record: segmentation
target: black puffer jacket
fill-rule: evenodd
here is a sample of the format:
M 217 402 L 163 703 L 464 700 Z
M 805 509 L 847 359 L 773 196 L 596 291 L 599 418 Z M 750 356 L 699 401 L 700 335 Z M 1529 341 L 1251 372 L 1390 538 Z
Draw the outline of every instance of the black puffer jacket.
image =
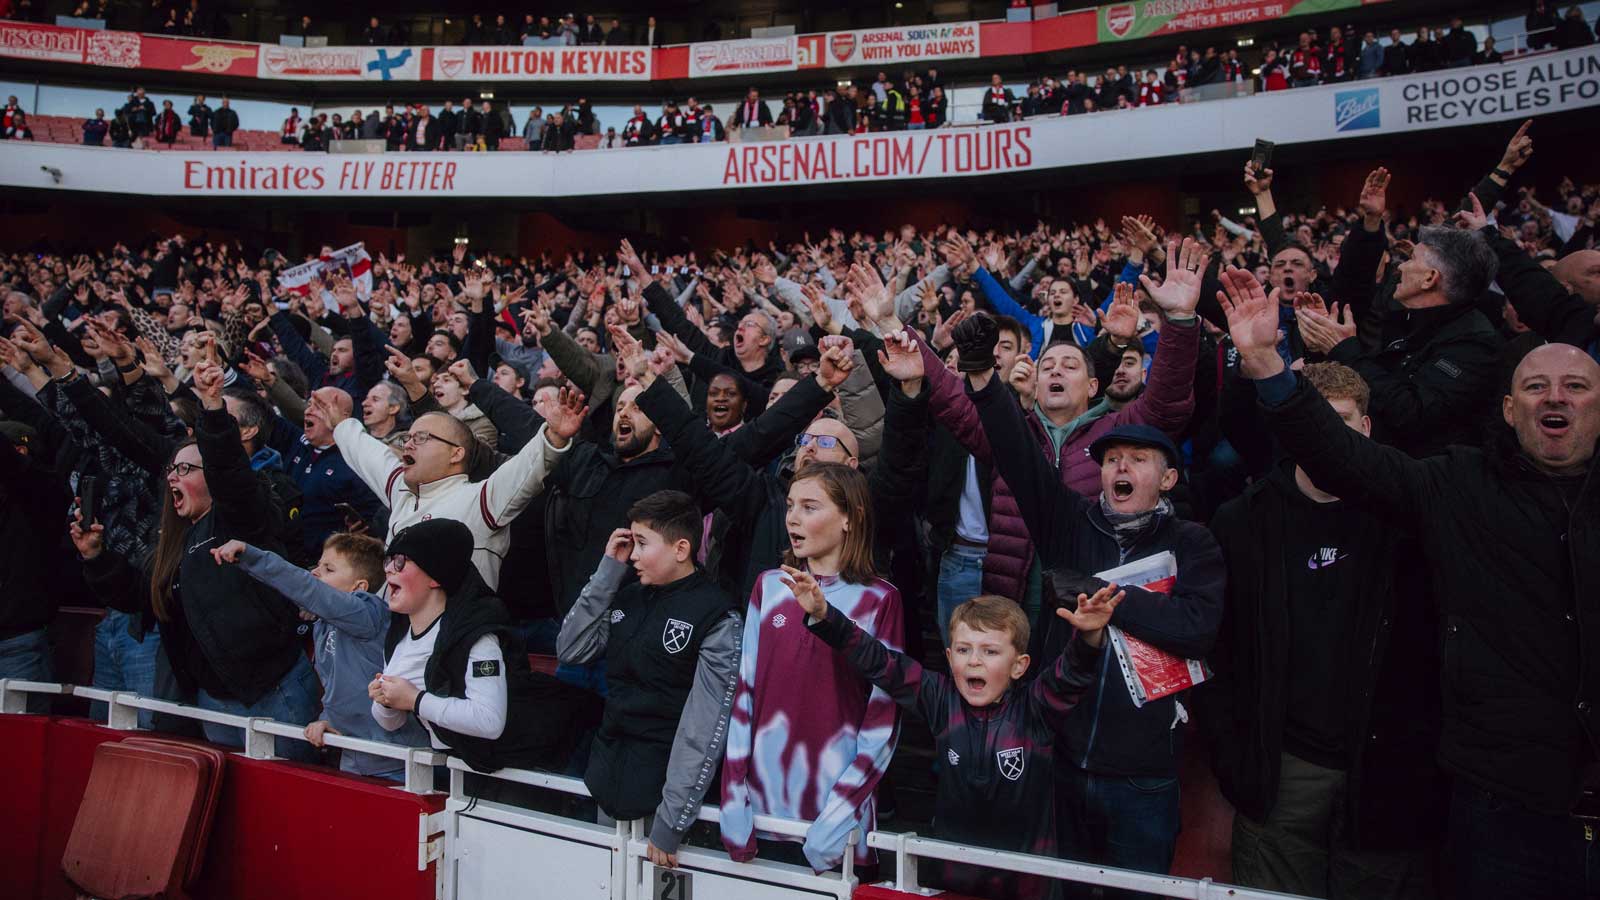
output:
M 1278 405 L 1264 407 L 1273 435 L 1319 488 L 1368 509 L 1395 529 L 1417 535 L 1422 546 L 1419 564 L 1444 612 L 1442 655 L 1443 726 L 1438 758 L 1446 768 L 1485 790 L 1543 812 L 1566 813 L 1580 794 L 1583 770 L 1600 749 L 1600 567 L 1600 477 L 1593 457 L 1584 473 L 1558 478 L 1534 467 L 1506 428 L 1483 449 L 1452 447 L 1447 454 L 1419 461 L 1350 430 L 1310 385 L 1300 380 Z M 1278 396 L 1280 387 L 1259 382 L 1267 396 Z

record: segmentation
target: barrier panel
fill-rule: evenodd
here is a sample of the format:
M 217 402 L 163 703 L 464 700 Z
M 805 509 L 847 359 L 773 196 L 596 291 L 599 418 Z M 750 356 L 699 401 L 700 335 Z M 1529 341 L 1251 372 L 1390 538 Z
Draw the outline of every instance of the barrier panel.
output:
M 643 821 L 600 824 L 577 817 L 481 799 L 468 790 L 467 777 L 523 785 L 563 799 L 589 797 L 583 782 L 567 776 L 512 769 L 483 774 L 431 750 L 327 735 L 329 745 L 404 760 L 408 772 L 405 785 L 274 759 L 274 738 L 304 740 L 302 726 L 209 711 L 175 703 L 85 687 L 0 679 L 0 764 L 41 777 L 14 779 L 0 811 L 14 827 L 0 850 L 0 897 L 70 899 L 74 894 L 60 873 L 60 863 L 98 746 L 135 729 L 139 709 L 242 728 L 245 751 L 228 754 L 221 799 L 197 895 L 244 900 L 309 896 L 380 896 L 388 900 L 477 900 L 526 895 L 602 900 L 799 900 L 803 898 L 902 900 L 930 895 L 917 878 L 919 860 L 937 859 L 1084 883 L 1192 899 L 1282 900 L 1292 895 L 1220 885 L 1211 880 L 1159 875 L 945 842 L 911 833 L 852 833 L 848 839 L 884 851 L 883 866 L 894 878 L 879 885 L 859 886 L 849 850 L 841 872 L 816 874 L 808 868 L 763 859 L 734 863 L 721 848 L 680 847 L 676 870 L 652 865 Z M 23 713 L 29 694 L 77 696 L 108 703 L 108 725 Z M 811 823 L 757 815 L 757 831 L 803 838 Z M 449 795 L 433 791 L 434 766 L 448 767 Z M 702 805 L 698 820 L 716 824 L 720 809 Z

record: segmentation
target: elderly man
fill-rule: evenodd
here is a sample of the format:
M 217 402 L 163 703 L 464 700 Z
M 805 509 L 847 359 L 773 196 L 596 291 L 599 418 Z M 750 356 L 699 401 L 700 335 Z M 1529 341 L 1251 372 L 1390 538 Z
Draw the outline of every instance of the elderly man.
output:
M 1520 361 L 1499 407 L 1505 426 L 1482 448 L 1451 447 L 1446 454 L 1419 460 L 1357 434 L 1298 376 L 1288 369 L 1275 349 L 1278 311 L 1251 274 L 1233 269 L 1224 274 L 1225 310 L 1244 376 L 1253 379 L 1274 437 L 1319 488 L 1377 514 L 1395 530 L 1416 535 L 1422 548 L 1416 562 L 1443 606 L 1443 727 L 1438 760 L 1455 777 L 1447 836 L 1456 897 L 1574 897 L 1594 892 L 1585 867 L 1592 827 L 1580 819 L 1585 767 L 1600 749 L 1600 671 L 1588 662 L 1600 649 L 1600 576 L 1592 562 L 1600 557 L 1600 484 L 1594 477 L 1596 443 L 1600 436 L 1600 365 L 1578 348 L 1559 344 L 1540 346 Z
M 401 453 L 407 433 L 401 426 L 400 419 L 409 407 L 409 399 L 401 386 L 391 381 L 381 381 L 371 388 L 362 402 L 362 421 L 370 435 L 388 445 L 397 457 Z

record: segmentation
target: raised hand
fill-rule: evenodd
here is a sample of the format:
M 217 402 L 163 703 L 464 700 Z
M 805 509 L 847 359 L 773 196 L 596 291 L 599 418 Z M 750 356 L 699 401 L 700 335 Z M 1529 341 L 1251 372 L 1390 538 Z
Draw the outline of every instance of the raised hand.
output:
M 1095 311 L 1100 323 L 1105 329 L 1108 335 L 1118 343 L 1125 345 L 1137 337 L 1141 317 L 1131 284 L 1119 281 L 1114 287 L 1112 301 L 1103 312 Z
M 937 324 L 934 328 L 930 342 L 935 350 L 942 352 L 953 344 L 953 332 L 956 327 L 972 315 L 972 311 L 961 309 Z
M 887 324 L 894 316 L 893 301 L 876 268 L 872 266 L 852 265 L 846 279 L 846 289 L 851 298 L 859 302 L 868 319 L 874 324 Z
M 1035 365 L 1029 357 L 1020 353 L 1007 379 L 1010 386 L 1017 394 L 1025 409 L 1032 408 L 1036 390 L 1036 372 Z
M 1135 216 L 1123 216 L 1121 222 L 1122 239 L 1125 244 L 1135 248 L 1147 255 L 1157 246 L 1158 241 L 1153 229 L 1153 219 L 1145 215 Z
M 1265 168 L 1257 171 L 1252 162 L 1247 161 L 1244 168 L 1244 183 L 1247 189 L 1252 195 L 1258 196 L 1270 191 L 1273 178 L 1273 169 Z
M 1304 310 L 1308 310 L 1326 317 L 1328 309 L 1326 304 L 1320 294 L 1305 292 L 1300 292 L 1295 297 L 1293 303 L 1297 314 Z
M 816 377 L 820 385 L 830 391 L 836 390 L 848 377 L 854 366 L 854 345 L 850 338 L 838 335 L 830 335 L 823 338 L 819 345 L 821 361 Z
M 994 353 L 999 337 L 998 325 L 994 318 L 986 312 L 977 312 L 951 330 L 951 338 L 957 347 L 960 359 L 959 370 L 965 373 L 991 373 L 997 364 Z
M 902 330 L 884 336 L 884 345 L 877 355 L 881 366 L 889 375 L 902 383 L 917 381 L 924 377 L 924 364 L 920 349 L 908 331 Z
M 540 304 L 522 312 L 522 318 L 525 334 L 531 333 L 541 338 L 549 335 L 553 328 L 549 312 Z
M 816 580 L 809 572 L 787 565 L 781 565 L 784 574 L 779 576 L 781 582 L 790 589 L 800 606 L 810 617 L 820 620 L 826 616 L 828 605 Z
M 585 397 L 581 392 L 571 388 L 562 388 L 558 397 L 558 401 L 547 418 L 546 431 L 546 438 L 552 446 L 561 449 L 577 434 L 589 409 L 585 404 Z
M 84 560 L 95 559 L 104 550 L 103 526 L 97 523 L 91 524 L 86 527 L 80 511 L 74 513 L 74 520 L 70 523 L 69 530 L 70 537 L 77 551 Z
M 1386 168 L 1380 167 L 1371 172 L 1366 178 L 1359 197 L 1358 206 L 1364 218 L 1365 225 L 1370 232 L 1381 226 L 1381 221 L 1386 209 L 1386 190 L 1390 180 L 1390 173 Z
M 648 361 L 642 344 L 631 336 L 621 325 L 607 325 L 607 331 L 617 358 L 631 376 L 637 379 L 644 379 L 648 372 Z
M 323 419 L 330 430 L 337 427 L 344 420 L 351 417 L 336 400 L 340 392 L 338 388 L 326 387 L 313 390 L 307 399 L 309 407 L 314 408 Z
M 1341 342 L 1356 336 L 1357 328 L 1353 314 L 1347 305 L 1342 310 L 1336 302 L 1326 313 L 1310 308 L 1297 308 L 1296 314 L 1302 336 L 1308 349 L 1325 355 Z
M 629 562 L 634 542 L 631 528 L 616 528 L 609 537 L 604 552 L 605 556 L 625 565 Z
M 1478 230 L 1487 226 L 1488 222 L 1487 215 L 1476 193 L 1469 193 L 1468 198 L 1470 202 L 1471 208 L 1458 211 L 1454 216 L 1459 227 L 1469 230 Z
M 625 239 L 620 242 L 618 253 L 618 262 L 630 270 L 631 276 L 641 278 L 646 278 L 647 270 L 635 251 L 630 241 Z
M 200 399 L 202 405 L 206 410 L 215 411 L 223 408 L 222 395 L 224 373 L 220 365 L 207 359 L 197 366 L 193 374 L 193 389 Z
M 1074 627 L 1080 638 L 1093 647 L 1102 646 L 1104 639 L 1104 629 L 1116 608 L 1125 597 L 1125 592 L 1118 590 L 1118 586 L 1114 583 L 1097 590 L 1092 596 L 1079 593 L 1075 610 L 1070 610 L 1063 606 L 1057 608 L 1056 614 Z
M 816 325 L 826 331 L 837 333 L 831 311 L 827 305 L 823 291 L 815 282 L 809 282 L 801 288 L 808 308 Z
M 1181 243 L 1175 238 L 1169 239 L 1165 277 L 1160 285 L 1156 285 L 1147 275 L 1140 274 L 1140 283 L 1146 292 L 1168 317 L 1192 317 L 1198 304 L 1204 272 L 1209 263 L 1210 251 L 1201 243 L 1191 238 L 1184 238 Z
M 1282 371 L 1283 363 L 1276 350 L 1279 324 L 1278 299 L 1276 290 L 1269 296 L 1250 271 L 1230 267 L 1219 276 L 1224 290 L 1218 291 L 1218 300 L 1227 319 L 1230 337 L 1241 356 L 1241 371 L 1248 377 L 1255 379 L 1267 378 Z
M 455 379 L 464 391 L 471 387 L 479 378 L 470 361 L 465 359 L 459 359 L 451 363 L 447 370 Z
M 1532 119 L 1524 121 L 1508 143 L 1496 168 L 1508 173 L 1514 173 L 1524 165 L 1531 156 L 1533 151 L 1533 140 L 1528 133 L 1532 123 Z
M 240 555 L 247 545 L 242 541 L 235 539 L 227 542 L 221 546 L 211 549 L 210 553 L 218 565 L 237 563 Z

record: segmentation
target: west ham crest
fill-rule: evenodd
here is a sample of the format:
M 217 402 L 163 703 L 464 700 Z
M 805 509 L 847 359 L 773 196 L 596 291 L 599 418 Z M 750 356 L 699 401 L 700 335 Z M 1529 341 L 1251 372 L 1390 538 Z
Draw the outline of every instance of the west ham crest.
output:
M 677 653 L 684 649 L 689 643 L 693 628 L 692 624 L 680 620 L 669 618 L 666 623 L 662 639 L 663 647 L 670 653 Z
M 1019 780 L 1024 773 L 1025 763 L 1024 750 L 1020 747 L 997 751 L 997 761 L 1000 774 L 1007 779 L 1013 781 Z

